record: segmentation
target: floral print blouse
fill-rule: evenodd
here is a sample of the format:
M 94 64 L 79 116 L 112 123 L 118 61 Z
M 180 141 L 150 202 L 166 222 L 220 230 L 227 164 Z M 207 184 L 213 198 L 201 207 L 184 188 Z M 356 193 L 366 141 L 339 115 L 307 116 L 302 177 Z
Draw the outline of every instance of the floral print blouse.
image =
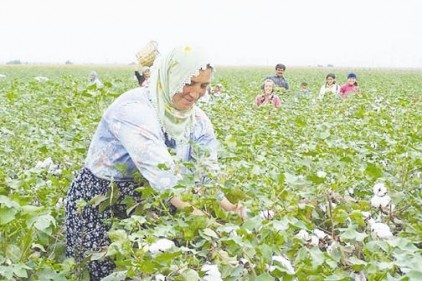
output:
M 182 161 L 193 161 L 215 171 L 218 169 L 217 158 L 217 142 L 212 124 L 204 112 L 199 108 L 195 106 L 195 122 L 189 138 L 191 142 L 178 144 L 173 139 L 168 139 L 163 131 L 157 116 L 157 112 L 152 103 L 149 88 L 136 88 L 121 95 L 107 108 L 97 128 L 90 145 L 85 163 L 85 167 L 89 169 L 94 175 L 100 178 L 117 181 L 128 181 L 133 180 L 134 175 L 138 170 L 154 189 L 160 191 L 172 188 L 181 180 L 186 170 L 177 164 Z

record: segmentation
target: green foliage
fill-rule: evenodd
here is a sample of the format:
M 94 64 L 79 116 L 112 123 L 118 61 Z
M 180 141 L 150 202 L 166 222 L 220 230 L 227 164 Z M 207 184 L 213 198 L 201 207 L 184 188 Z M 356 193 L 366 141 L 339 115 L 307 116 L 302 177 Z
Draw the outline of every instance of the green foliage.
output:
M 204 264 L 217 264 L 223 280 L 352 280 L 361 273 L 369 280 L 419 280 L 422 273 L 422 214 L 422 169 L 420 72 L 412 71 L 360 70 L 362 95 L 342 100 L 328 96 L 322 102 L 313 97 L 296 99 L 292 96 L 304 79 L 308 82 L 311 92 L 317 93 L 327 74 L 321 69 L 290 69 L 286 74 L 293 91 L 280 93 L 283 103 L 280 111 L 269 107 L 256 108 L 253 104 L 254 96 L 259 93 L 262 80 L 272 69 L 251 69 L 221 68 L 215 74 L 215 81 L 224 84 L 226 98 L 200 105 L 212 120 L 220 144 L 219 161 L 223 172 L 219 178 L 197 190 L 193 184 L 194 176 L 186 178 L 172 193 L 158 194 L 149 187 L 141 188 L 142 204 L 136 204 L 128 197 L 124 201 L 133 215 L 126 219 L 113 218 L 110 234 L 111 244 L 104 252 L 94 254 L 91 258 L 98 259 L 108 256 L 116 260 L 116 272 L 106 280 L 149 280 L 159 273 L 171 280 L 198 280 L 206 274 L 201 269 Z M 8 76 L 0 83 L 0 154 L 0 279 L 15 280 L 76 280 L 83 277 L 83 264 L 64 257 L 64 214 L 63 201 L 75 171 L 81 168 L 89 142 L 104 109 L 118 96 L 126 90 L 137 86 L 130 68 L 98 68 L 105 86 L 100 89 L 87 84 L 87 75 L 91 69 L 67 65 L 60 68 L 50 67 L 8 66 L 0 68 Z M 395 207 L 393 213 L 381 215 L 379 210 L 371 208 L 372 187 L 379 181 L 385 182 Z M 170 215 L 164 203 L 173 192 L 209 214 L 209 218 L 192 216 L 190 209 Z M 243 222 L 236 215 L 224 213 L 216 202 L 216 195 L 221 189 L 232 202 L 240 202 L 249 208 L 249 218 Z M 387 240 L 378 239 L 367 225 L 362 212 L 368 212 L 390 226 L 394 237 Z M 103 209 L 116 202 L 118 189 L 112 188 L 106 196 L 95 197 L 89 202 L 78 202 L 80 208 L 90 203 Z M 162 253 L 151 253 L 149 246 L 163 236 L 175 242 L 175 247 Z M 311 234 L 316 229 L 328 235 L 314 244 L 297 236 L 301 230 Z M 283 256 L 292 262 L 294 272 L 273 260 L 273 256 Z M 58 165 L 60 173 L 36 164 L 48 158 Z M 275 211 L 272 220 L 261 219 L 260 212 L 269 209 Z M 49 81 L 39 82 L 31 78 L 40 75 L 49 77 Z M 338 68 L 337 77 L 345 77 L 346 71 Z M 192 168 L 193 164 L 179 163 Z

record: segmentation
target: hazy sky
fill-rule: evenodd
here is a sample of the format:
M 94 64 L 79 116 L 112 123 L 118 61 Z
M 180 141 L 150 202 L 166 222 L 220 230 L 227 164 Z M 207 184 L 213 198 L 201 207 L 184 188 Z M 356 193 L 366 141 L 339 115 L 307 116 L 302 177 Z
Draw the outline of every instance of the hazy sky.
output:
M 247 0 L 40 0 L 0 0 L 0 64 L 17 59 L 26 62 L 63 63 L 68 60 L 77 63 L 129 63 L 135 61 L 135 53 L 150 40 L 156 40 L 162 53 L 181 43 L 191 43 L 205 47 L 213 56 L 215 64 L 226 65 L 274 65 L 279 62 L 289 65 L 303 65 L 332 64 L 336 66 L 401 67 L 422 67 L 422 0 L 263 0 L 259 1 Z

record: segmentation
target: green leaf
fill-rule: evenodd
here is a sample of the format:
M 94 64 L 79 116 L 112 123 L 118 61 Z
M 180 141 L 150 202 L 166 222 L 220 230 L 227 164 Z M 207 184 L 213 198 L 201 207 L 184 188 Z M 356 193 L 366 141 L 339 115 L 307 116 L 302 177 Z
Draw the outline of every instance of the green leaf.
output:
M 31 270 L 32 269 L 24 264 L 20 263 L 19 264 L 15 264 L 13 270 L 14 274 L 18 277 L 25 278 L 29 277 L 28 276 L 27 270 Z
M 205 228 L 203 231 L 204 234 L 210 237 L 217 239 L 219 239 L 218 235 L 213 230 L 209 228 Z
M 368 163 L 364 172 L 366 174 L 370 176 L 375 179 L 377 179 L 381 177 L 382 175 L 382 170 L 380 169 L 375 165 L 371 163 Z
M 312 262 L 312 267 L 315 268 L 316 268 L 324 263 L 325 257 L 324 259 L 324 255 L 321 250 L 317 247 L 313 247 L 308 250 L 310 254 Z
M 199 274 L 195 270 L 189 269 L 188 269 L 182 273 L 183 280 L 190 281 L 195 281 L 200 280 Z
M 101 281 L 122 281 L 126 280 L 127 275 L 127 271 L 117 271 L 119 272 L 114 272 L 109 275 L 106 277 L 101 279 Z
M 14 201 L 3 195 L 0 195 L 0 204 L 2 204 L 7 207 L 9 208 L 20 209 L 20 205 L 15 201 Z
M 254 279 L 256 281 L 270 281 L 277 280 L 268 273 L 266 272 L 262 274 L 261 274 Z
M 0 207 L 0 225 L 5 225 L 9 223 L 14 220 L 18 211 L 17 209 L 4 207 Z
M 357 231 L 356 232 L 356 227 L 353 225 L 348 225 L 350 226 L 346 229 L 340 229 L 343 231 L 340 235 L 343 239 L 348 240 L 356 241 L 361 242 L 368 236 L 366 233 L 361 233 Z
M 55 220 L 51 215 L 42 215 L 38 217 L 37 218 L 34 224 L 34 227 L 39 230 L 46 233 L 51 234 L 52 230 L 51 230 L 50 226 L 55 226 L 56 221 Z

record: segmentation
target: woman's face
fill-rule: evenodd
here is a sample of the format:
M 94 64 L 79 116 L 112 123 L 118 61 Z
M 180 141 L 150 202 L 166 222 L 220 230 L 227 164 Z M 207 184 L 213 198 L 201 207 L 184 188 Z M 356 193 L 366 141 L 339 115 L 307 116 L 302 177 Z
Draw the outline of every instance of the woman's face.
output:
M 356 78 L 348 78 L 347 81 L 348 84 L 352 85 L 356 82 Z
M 198 76 L 193 76 L 191 79 L 191 83 L 187 84 L 183 87 L 183 91 L 174 95 L 172 100 L 173 102 L 173 106 L 177 109 L 182 111 L 190 109 L 196 102 L 197 100 L 205 94 L 206 90 L 210 83 L 212 73 L 212 69 L 201 70 Z
M 335 79 L 332 77 L 327 77 L 326 80 L 327 85 L 332 85 L 334 83 Z
M 150 70 L 146 70 L 143 74 L 144 78 L 146 79 L 150 78 Z
M 273 83 L 267 82 L 264 85 L 264 93 L 267 94 L 271 94 L 273 90 Z

